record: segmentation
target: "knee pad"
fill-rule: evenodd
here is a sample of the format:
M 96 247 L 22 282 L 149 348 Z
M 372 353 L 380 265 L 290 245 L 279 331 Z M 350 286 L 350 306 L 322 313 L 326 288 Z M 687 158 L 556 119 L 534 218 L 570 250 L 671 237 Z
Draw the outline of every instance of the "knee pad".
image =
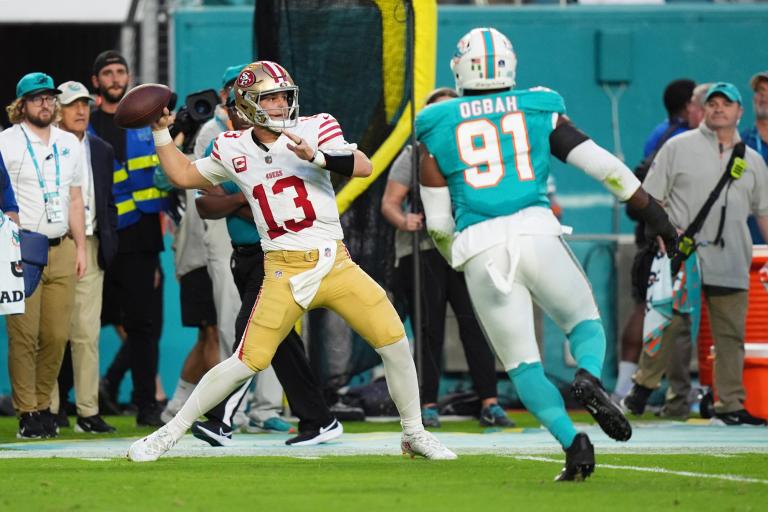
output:
M 267 368 L 271 363 L 275 351 L 265 347 L 254 344 L 247 345 L 244 343 L 238 356 L 239 359 L 254 372 L 260 372 Z

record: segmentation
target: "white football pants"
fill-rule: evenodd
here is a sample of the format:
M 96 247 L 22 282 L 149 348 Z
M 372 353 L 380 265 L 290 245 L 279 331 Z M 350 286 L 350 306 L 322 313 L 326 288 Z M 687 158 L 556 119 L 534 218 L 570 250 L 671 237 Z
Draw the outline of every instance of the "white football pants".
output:
M 550 235 L 518 235 L 509 237 L 505 243 L 490 248 L 471 258 L 464 266 L 465 278 L 477 317 L 497 355 L 508 372 L 521 364 L 537 362 L 541 360 L 534 330 L 533 299 L 567 335 L 580 322 L 599 318 L 599 313 L 588 281 L 577 261 L 561 237 Z

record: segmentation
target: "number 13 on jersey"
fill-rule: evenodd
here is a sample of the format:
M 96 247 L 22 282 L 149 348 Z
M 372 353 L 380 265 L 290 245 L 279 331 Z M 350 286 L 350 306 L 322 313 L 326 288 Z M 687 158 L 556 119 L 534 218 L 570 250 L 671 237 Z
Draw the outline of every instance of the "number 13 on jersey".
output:
M 502 148 L 511 143 L 514 154 L 514 164 L 520 181 L 529 181 L 535 179 L 530 153 L 530 147 L 524 112 L 511 112 L 500 118 L 501 135 L 496 124 L 486 118 L 482 118 L 463 122 L 456 128 L 456 141 L 461 160 L 469 166 L 464 172 L 465 181 L 474 188 L 486 188 L 496 186 L 506 173 Z M 511 136 L 511 140 L 506 139 L 506 135 Z

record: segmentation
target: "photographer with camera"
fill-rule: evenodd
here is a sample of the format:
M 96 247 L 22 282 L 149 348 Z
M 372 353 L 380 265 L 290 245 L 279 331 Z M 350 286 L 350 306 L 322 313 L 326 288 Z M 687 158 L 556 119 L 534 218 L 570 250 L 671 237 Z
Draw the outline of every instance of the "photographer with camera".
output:
M 99 95 L 98 108 L 92 112 L 89 132 L 94 133 L 112 145 L 118 165 L 114 175 L 113 191 L 118 213 L 118 252 L 111 266 L 106 270 L 104 288 L 106 311 L 102 310 L 102 318 L 124 327 L 127 335 L 121 351 L 131 370 L 134 388 L 133 399 L 138 409 L 136 420 L 139 426 L 161 426 L 160 412 L 155 395 L 155 378 L 158 362 L 158 344 L 162 321 L 162 308 L 157 308 L 152 297 L 163 290 L 159 254 L 164 249 L 159 213 L 168 207 L 167 193 L 153 186 L 153 174 L 159 163 L 150 128 L 122 129 L 113 122 L 118 103 L 127 92 L 131 77 L 125 58 L 118 51 L 108 50 L 99 54 L 94 62 L 91 80 Z M 102 389 L 111 401 L 115 401 L 123 370 L 113 363 L 103 382 Z
M 218 94 L 220 102 L 215 108 L 212 118 L 205 123 L 201 128 L 195 140 L 194 151 L 195 158 L 202 158 L 211 141 L 222 132 L 232 129 L 227 112 L 226 105 L 229 94 L 239 73 L 247 64 L 231 66 L 226 69 L 222 77 L 222 84 Z

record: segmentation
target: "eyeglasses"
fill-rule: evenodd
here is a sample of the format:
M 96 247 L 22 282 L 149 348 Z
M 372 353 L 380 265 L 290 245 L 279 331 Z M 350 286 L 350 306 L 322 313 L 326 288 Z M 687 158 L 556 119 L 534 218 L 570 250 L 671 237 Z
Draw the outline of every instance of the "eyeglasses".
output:
M 34 95 L 26 100 L 35 106 L 42 106 L 44 102 L 53 105 L 57 102 L 57 98 L 55 96 L 45 95 Z

